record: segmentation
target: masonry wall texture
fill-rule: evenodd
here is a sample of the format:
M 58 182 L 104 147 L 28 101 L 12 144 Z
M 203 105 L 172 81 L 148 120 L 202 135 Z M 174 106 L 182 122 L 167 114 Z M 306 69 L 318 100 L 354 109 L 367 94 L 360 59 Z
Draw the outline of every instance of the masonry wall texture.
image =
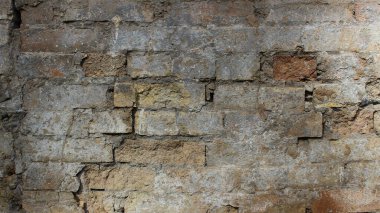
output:
M 0 212 L 49 213 L 244 213 L 258 212 L 281 213 L 309 213 L 380 212 L 380 0 L 122 0 L 0 0 Z

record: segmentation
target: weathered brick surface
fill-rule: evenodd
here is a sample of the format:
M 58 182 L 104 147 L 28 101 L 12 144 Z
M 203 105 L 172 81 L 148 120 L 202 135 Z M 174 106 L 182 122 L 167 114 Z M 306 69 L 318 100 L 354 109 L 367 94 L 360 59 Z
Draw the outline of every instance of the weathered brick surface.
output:
M 87 212 L 91 213 L 192 212 L 224 213 L 229 212 L 376 212 L 380 210 L 376 191 L 379 187 L 380 82 L 379 23 L 380 8 L 376 0 L 261 0 L 201 1 L 109 0 L 0 0 L 0 212 L 64 213 Z

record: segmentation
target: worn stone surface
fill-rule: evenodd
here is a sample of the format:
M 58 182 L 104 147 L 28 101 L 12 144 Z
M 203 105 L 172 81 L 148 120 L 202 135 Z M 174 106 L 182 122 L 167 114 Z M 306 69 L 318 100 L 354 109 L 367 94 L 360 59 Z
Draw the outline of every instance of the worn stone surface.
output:
M 0 0 L 0 212 L 63 213 L 124 213 L 163 212 L 236 213 L 375 212 L 379 212 L 380 166 L 380 52 L 380 6 L 376 0 L 260 0 L 198 1 L 178 0 L 107 0 Z

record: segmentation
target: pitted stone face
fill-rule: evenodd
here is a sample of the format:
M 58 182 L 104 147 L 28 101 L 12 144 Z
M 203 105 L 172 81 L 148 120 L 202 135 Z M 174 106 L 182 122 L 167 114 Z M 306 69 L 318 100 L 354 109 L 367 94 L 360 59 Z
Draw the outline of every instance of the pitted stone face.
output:
M 377 1 L 327 0 L 218 0 L 174 0 L 0 0 L 0 212 L 61 213 L 145 213 L 149 212 L 176 213 L 197 212 L 201 213 L 284 212 L 294 213 L 343 212 L 380 212 L 379 194 L 380 154 L 380 7 Z

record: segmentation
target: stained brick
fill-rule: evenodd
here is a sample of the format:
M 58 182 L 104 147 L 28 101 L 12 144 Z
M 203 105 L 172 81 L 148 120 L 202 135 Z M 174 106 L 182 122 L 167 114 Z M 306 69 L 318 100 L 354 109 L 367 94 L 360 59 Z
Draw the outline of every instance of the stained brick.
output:
M 229 54 L 218 58 L 216 62 L 216 78 L 222 80 L 253 80 L 257 76 L 260 65 L 260 58 L 258 54 L 254 53 L 240 53 L 235 54 Z
M 126 140 L 123 145 L 115 150 L 115 160 L 118 162 L 124 162 L 136 164 L 151 164 L 158 165 L 156 164 L 173 165 L 196 165 L 203 166 L 205 163 L 205 147 L 202 143 L 192 142 L 168 141 L 132 140 Z
M 114 87 L 114 106 L 117 107 L 131 107 L 135 106 L 136 102 L 136 97 L 135 90 L 132 83 L 116 83 Z
M 270 111 L 287 113 L 302 112 L 304 111 L 305 101 L 305 89 L 300 87 L 269 87 L 260 87 L 258 101 L 258 105 L 259 103 L 261 109 L 270 110 Z
M 110 168 L 104 167 L 96 168 L 96 166 L 90 167 L 85 173 L 85 178 L 87 186 L 90 189 L 122 190 L 128 192 L 135 191 L 146 191 L 144 192 L 152 191 L 154 183 L 155 173 L 153 169 L 141 167 L 131 167 L 127 165 L 123 165 L 117 168 Z
M 75 29 L 70 28 L 66 29 L 25 29 L 21 30 L 21 51 L 26 52 L 60 52 L 69 53 L 78 51 L 83 52 L 100 52 L 106 49 L 108 44 L 104 40 L 106 36 L 104 32 L 99 28 L 89 29 Z
M 359 103 L 363 99 L 365 92 L 364 85 L 356 83 L 356 84 L 343 83 L 339 84 L 323 84 L 315 85 L 313 95 L 313 103 L 318 107 L 341 107 L 346 104 Z
M 136 117 L 135 130 L 137 134 L 144 135 L 176 135 L 179 133 L 179 129 L 176 123 L 176 113 L 171 111 L 150 111 L 140 110 L 136 112 Z
M 377 191 L 373 191 L 366 189 L 362 189 L 343 189 L 329 190 L 320 192 L 319 197 L 315 199 L 312 205 L 312 211 L 315 212 L 333 211 L 340 212 L 368 212 L 375 211 L 380 208 L 379 198 L 380 196 Z
M 173 64 L 173 74 L 177 76 L 182 79 L 210 79 L 215 77 L 215 57 L 211 50 L 208 49 L 200 53 L 196 52 L 192 53 L 185 53 L 174 59 Z
M 199 110 L 205 103 L 205 85 L 203 84 L 192 83 L 190 83 L 154 84 L 139 83 L 134 86 L 136 90 L 138 101 L 137 106 L 141 108 L 150 109 L 173 108 L 196 110 Z
M 115 0 L 107 1 L 107 2 L 100 0 L 89 0 L 89 20 L 96 21 L 109 21 L 117 15 L 121 20 L 125 21 L 146 22 L 152 22 L 154 17 L 154 8 L 150 5 L 144 2 L 135 1 Z
M 208 135 L 208 134 L 212 135 L 221 133 L 223 129 L 223 114 L 216 112 L 209 112 L 203 111 L 201 112 L 179 112 L 178 114 L 177 123 L 179 128 L 180 134 L 185 135 Z
M 238 83 L 233 84 L 217 85 L 215 92 L 215 107 L 223 109 L 237 109 L 252 110 L 256 110 L 257 106 L 258 95 L 259 87 L 255 85 L 250 84 Z
M 317 76 L 317 62 L 315 58 L 311 56 L 274 56 L 274 63 L 273 67 L 274 77 L 277 80 L 302 81 L 309 80 L 315 80 Z
M 93 114 L 93 118 L 89 126 L 89 132 L 92 133 L 128 133 L 132 132 L 132 119 L 131 110 L 120 109 L 116 109 L 111 111 L 106 111 L 96 112 Z
M 52 78 L 72 78 L 84 76 L 82 70 L 76 64 L 77 62 L 75 56 L 71 54 L 60 54 L 38 53 L 23 53 L 18 56 L 16 67 L 16 73 L 20 76 L 26 78 L 41 78 L 45 77 Z
M 111 56 L 113 55 L 95 54 L 88 54 L 86 58 L 84 59 L 83 64 L 83 68 L 86 76 L 91 77 L 96 77 L 115 76 L 119 76 L 126 75 L 125 65 L 126 63 L 126 56 L 124 55 L 119 55 Z
M 133 78 L 156 77 L 161 77 L 168 76 L 172 75 L 172 59 L 170 55 L 166 53 L 151 54 L 149 53 L 143 54 L 130 54 L 128 58 L 128 72 L 131 76 Z
M 58 163 L 51 163 L 31 163 L 28 165 L 26 170 L 23 174 L 23 188 L 26 190 L 57 190 L 65 192 L 76 192 L 79 188 L 80 184 L 76 176 L 81 170 L 84 166 L 77 163 L 64 164 Z
M 60 135 L 62 136 L 66 134 L 70 126 L 70 123 L 73 115 L 71 111 L 30 111 L 23 120 L 22 125 L 22 131 L 29 134 L 36 135 Z
M 107 95 L 108 86 L 104 85 L 90 85 L 86 86 L 78 85 L 64 85 L 56 86 L 47 85 L 37 88 L 30 88 L 26 93 L 24 99 L 24 107 L 27 109 L 41 109 L 49 110 L 53 109 L 56 110 L 76 108 L 84 108 L 105 107 L 110 105 Z
M 113 155 L 112 144 L 107 143 L 107 141 L 103 138 L 88 138 L 86 139 L 67 139 L 64 144 L 62 152 L 63 154 L 62 160 L 65 162 L 113 162 Z

